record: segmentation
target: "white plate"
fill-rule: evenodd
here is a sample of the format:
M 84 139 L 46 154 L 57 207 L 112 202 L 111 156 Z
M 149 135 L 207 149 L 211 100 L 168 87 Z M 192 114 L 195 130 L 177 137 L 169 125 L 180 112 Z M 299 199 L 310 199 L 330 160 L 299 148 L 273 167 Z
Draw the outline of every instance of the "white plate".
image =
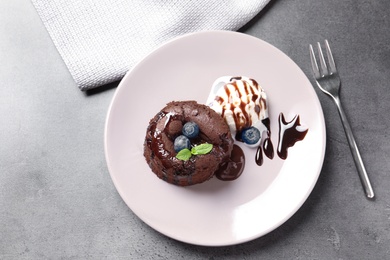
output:
M 313 87 L 305 75 L 295 63 L 278 49 L 260 39 L 240 33 L 224 31 L 210 31 L 186 35 L 175 39 L 161 46 L 136 65 L 124 78 L 117 88 L 108 112 L 105 131 L 105 150 L 107 163 L 113 182 L 124 201 L 139 218 L 156 230 L 174 239 L 193 244 L 212 246 L 229 245 L 241 243 L 263 236 L 278 227 L 293 215 L 305 201 L 315 185 L 321 170 L 325 151 L 325 126 L 322 109 Z M 288 121 L 296 114 L 300 115 L 302 124 L 310 128 L 304 140 L 296 143 L 294 147 L 290 148 L 288 158 L 284 161 L 277 156 L 272 160 L 265 157 L 262 167 L 256 165 L 254 159 L 255 149 L 243 148 L 246 155 L 246 167 L 241 177 L 231 182 L 225 182 L 214 178 L 205 183 L 189 187 L 179 187 L 166 183 L 155 176 L 149 168 L 143 156 L 143 144 L 148 122 L 167 103 L 173 100 L 195 100 L 201 103 L 205 103 L 214 79 L 224 75 L 246 76 L 256 79 L 268 95 L 272 137 L 275 150 L 278 139 L 278 116 L 282 111 Z

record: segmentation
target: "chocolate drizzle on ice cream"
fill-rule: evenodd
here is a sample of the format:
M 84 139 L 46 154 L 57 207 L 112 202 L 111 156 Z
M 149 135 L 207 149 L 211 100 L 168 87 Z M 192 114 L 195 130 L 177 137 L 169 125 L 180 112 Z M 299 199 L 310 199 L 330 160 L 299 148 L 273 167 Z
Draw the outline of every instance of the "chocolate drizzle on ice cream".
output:
M 268 117 L 267 96 L 259 84 L 253 79 L 246 77 L 235 77 L 225 76 L 217 79 L 214 83 L 206 104 L 222 116 L 228 124 L 234 138 L 238 141 L 242 142 L 241 135 L 242 131 L 252 126 L 256 127 L 261 132 L 270 132 L 266 125 L 262 121 Z M 256 147 L 260 144 L 261 138 L 258 142 L 248 146 Z
M 270 120 L 269 121 L 268 110 L 267 97 L 265 92 L 259 84 L 253 79 L 246 77 L 235 77 L 225 76 L 217 79 L 214 83 L 206 104 L 209 106 L 223 117 L 227 123 L 235 140 L 244 143 L 248 146 L 257 148 L 256 156 L 255 160 L 258 165 L 262 165 L 263 161 L 263 152 L 268 158 L 272 159 L 274 155 L 273 146 L 271 139 Z M 254 127 L 258 129 L 260 133 L 260 138 L 256 143 L 252 144 L 245 143 L 242 138 L 242 132 L 250 127 Z

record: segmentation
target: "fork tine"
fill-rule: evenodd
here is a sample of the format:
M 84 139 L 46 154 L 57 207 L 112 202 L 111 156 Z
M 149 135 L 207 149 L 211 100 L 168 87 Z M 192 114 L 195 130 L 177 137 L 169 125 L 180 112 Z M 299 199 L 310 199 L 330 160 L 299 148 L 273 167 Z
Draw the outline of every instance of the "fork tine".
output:
M 321 77 L 317 62 L 315 56 L 313 48 L 313 47 L 310 43 L 309 47 L 310 51 L 310 56 L 312 68 L 313 73 L 316 79 L 320 78 Z
M 318 41 L 317 43 L 318 53 L 319 53 L 320 69 L 322 74 L 321 75 L 323 76 L 328 75 L 328 70 L 324 56 L 322 50 L 321 45 Z
M 330 74 L 336 73 L 337 71 L 333 56 L 330 48 L 328 40 L 325 40 L 325 46 L 327 54 L 329 67 L 330 67 Z

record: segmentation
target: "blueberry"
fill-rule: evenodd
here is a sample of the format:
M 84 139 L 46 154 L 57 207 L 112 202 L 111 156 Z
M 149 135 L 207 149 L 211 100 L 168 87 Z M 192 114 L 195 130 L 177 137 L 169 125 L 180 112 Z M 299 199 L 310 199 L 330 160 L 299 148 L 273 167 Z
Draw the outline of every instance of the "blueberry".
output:
M 194 138 L 198 136 L 199 132 L 199 126 L 194 122 L 189 122 L 185 123 L 182 129 L 182 134 L 189 138 Z
M 177 153 L 178 152 L 186 148 L 189 149 L 191 148 L 191 144 L 189 139 L 185 136 L 183 135 L 179 135 L 181 136 L 176 137 L 174 141 L 174 149 Z
M 260 131 L 256 128 L 252 126 L 252 127 L 247 128 L 242 131 L 241 137 L 244 143 L 251 145 L 255 144 L 259 141 L 261 136 Z

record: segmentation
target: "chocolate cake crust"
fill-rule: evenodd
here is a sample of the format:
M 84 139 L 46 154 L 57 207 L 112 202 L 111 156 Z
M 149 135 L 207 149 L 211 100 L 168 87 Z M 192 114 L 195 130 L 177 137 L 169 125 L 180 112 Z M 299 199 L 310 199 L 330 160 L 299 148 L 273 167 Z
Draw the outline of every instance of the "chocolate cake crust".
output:
M 168 104 L 150 120 L 146 133 L 144 145 L 144 155 L 147 162 L 154 173 L 161 179 L 169 183 L 181 186 L 186 186 L 201 183 L 211 178 L 218 169 L 221 164 L 229 160 L 231 152 L 233 148 L 233 140 L 228 126 L 222 117 L 206 105 L 199 104 L 195 101 L 173 101 Z M 192 156 L 189 160 L 185 161 L 176 158 L 176 154 L 173 144 L 175 138 L 181 134 L 182 127 L 185 123 L 190 121 L 195 122 L 199 127 L 200 132 L 198 137 L 190 141 L 195 145 L 205 143 L 213 144 L 213 149 L 209 154 Z

